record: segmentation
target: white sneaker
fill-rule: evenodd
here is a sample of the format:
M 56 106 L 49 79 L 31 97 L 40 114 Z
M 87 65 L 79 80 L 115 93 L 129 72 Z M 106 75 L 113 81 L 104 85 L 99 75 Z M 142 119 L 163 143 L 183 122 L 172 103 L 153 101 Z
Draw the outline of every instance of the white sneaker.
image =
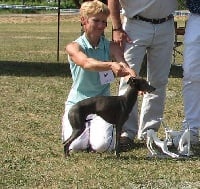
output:
M 191 145 L 195 145 L 199 143 L 199 136 L 198 131 L 195 131 L 191 130 L 190 133 L 190 141 Z M 174 137 L 172 141 L 173 141 L 173 145 L 176 147 L 178 147 L 180 139 L 182 135 L 184 131 L 182 131 L 182 134 L 178 135 L 179 136 Z

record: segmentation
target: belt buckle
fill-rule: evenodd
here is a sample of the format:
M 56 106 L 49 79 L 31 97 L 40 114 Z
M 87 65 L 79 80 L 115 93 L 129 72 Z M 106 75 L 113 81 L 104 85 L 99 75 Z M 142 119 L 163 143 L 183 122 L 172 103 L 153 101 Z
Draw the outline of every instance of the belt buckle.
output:
M 156 24 L 160 24 L 161 20 L 159 19 L 151 19 L 151 23 Z
M 159 24 L 160 24 L 164 21 L 162 19 L 158 19 L 157 22 Z M 165 20 L 166 22 L 166 19 Z
M 157 20 L 156 23 L 159 24 L 160 24 L 167 21 L 168 19 L 168 17 L 164 18 L 162 18 Z
M 140 18 L 137 14 L 136 16 L 136 20 L 140 20 Z
M 149 22 L 153 23 L 157 21 L 154 19 L 149 19 Z

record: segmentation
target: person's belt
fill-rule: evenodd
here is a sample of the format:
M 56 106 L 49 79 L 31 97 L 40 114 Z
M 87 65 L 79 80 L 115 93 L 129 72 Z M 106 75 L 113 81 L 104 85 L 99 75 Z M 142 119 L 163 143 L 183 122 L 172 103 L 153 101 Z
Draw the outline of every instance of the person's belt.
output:
M 173 18 L 173 16 L 171 13 L 170 15 L 164 18 L 158 19 L 151 19 L 147 18 L 137 15 L 132 18 L 138 20 L 139 20 L 152 23 L 153 24 L 160 24 L 169 20 Z

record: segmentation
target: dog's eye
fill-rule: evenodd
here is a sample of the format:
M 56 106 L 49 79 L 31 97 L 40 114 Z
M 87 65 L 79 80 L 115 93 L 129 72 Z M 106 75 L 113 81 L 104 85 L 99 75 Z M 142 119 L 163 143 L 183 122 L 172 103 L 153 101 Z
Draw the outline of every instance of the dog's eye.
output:
M 135 78 L 133 77 L 131 77 L 131 82 L 134 83 L 135 83 Z

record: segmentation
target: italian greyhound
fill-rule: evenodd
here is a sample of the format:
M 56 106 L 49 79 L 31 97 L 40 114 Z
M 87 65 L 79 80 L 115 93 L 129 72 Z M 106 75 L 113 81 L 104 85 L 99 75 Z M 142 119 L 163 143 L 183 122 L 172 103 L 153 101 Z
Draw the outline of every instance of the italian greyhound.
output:
M 178 136 L 182 135 L 182 131 L 177 131 L 173 130 L 166 125 L 163 120 L 163 118 L 159 118 L 159 120 L 161 121 L 161 125 L 164 127 L 166 137 L 165 137 L 167 140 L 167 144 L 168 146 L 172 146 L 173 144 L 173 139 L 174 137 L 178 137 Z
M 177 158 L 180 156 L 177 154 L 173 153 L 168 150 L 167 143 L 167 139 L 163 140 L 163 141 L 158 138 L 155 131 L 153 129 L 149 129 L 148 131 L 147 129 L 147 147 L 150 152 L 152 156 L 156 156 L 157 154 L 157 153 L 153 148 L 152 144 L 155 143 L 156 145 L 156 146 L 160 147 L 163 153 L 168 155 L 169 156 L 173 158 Z
M 166 135 L 166 138 L 168 142 L 167 144 L 173 145 L 173 140 L 176 136 L 179 140 L 178 145 L 178 151 L 180 155 L 184 156 L 188 156 L 193 155 L 193 154 L 190 149 L 191 144 L 190 143 L 190 128 L 188 122 L 186 121 L 183 122 L 184 126 L 184 130 L 179 131 L 175 131 L 171 129 L 165 125 L 162 119 L 160 119 L 162 124 L 164 127 Z
M 64 142 L 64 151 L 65 157 L 69 156 L 69 147 L 72 142 L 79 136 L 80 136 L 85 129 L 85 125 L 86 117 L 90 114 L 96 114 L 101 117 L 106 121 L 114 125 L 116 129 L 116 136 L 115 153 L 118 158 L 120 155 L 119 143 L 122 127 L 125 122 L 128 118 L 129 114 L 137 100 L 138 93 L 139 91 L 146 92 L 152 92 L 156 89 L 153 86 L 149 85 L 147 81 L 141 78 L 130 77 L 127 83 L 129 86 L 125 94 L 120 96 L 101 96 L 93 97 L 80 101 L 74 105 L 72 107 L 69 112 L 68 117 L 73 130 L 71 137 Z

